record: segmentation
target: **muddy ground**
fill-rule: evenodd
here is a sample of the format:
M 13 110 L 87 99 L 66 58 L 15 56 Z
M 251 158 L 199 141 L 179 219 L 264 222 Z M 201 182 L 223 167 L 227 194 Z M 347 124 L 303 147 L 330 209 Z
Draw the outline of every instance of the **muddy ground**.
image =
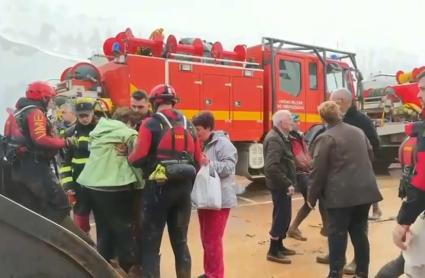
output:
M 269 193 L 260 182 L 249 186 L 245 193 L 239 197 L 239 207 L 232 209 L 224 239 L 225 257 L 225 271 L 226 277 L 234 278 L 241 277 L 247 278 L 290 277 L 300 277 L 307 278 L 326 277 L 328 270 L 328 266 L 315 263 L 315 256 L 327 252 L 327 240 L 319 234 L 321 222 L 318 210 L 313 211 L 300 227 L 304 235 L 308 237 L 308 241 L 302 242 L 291 239 L 285 240 L 287 247 L 297 250 L 297 255 L 293 256 L 291 265 L 282 265 L 265 260 L 268 247 L 268 231 L 271 224 L 272 205 Z M 381 221 L 370 222 L 369 229 L 369 236 L 371 247 L 371 254 L 370 277 L 373 277 L 383 264 L 396 257 L 399 252 L 392 242 L 391 234 L 395 223 L 393 219 L 397 214 L 401 201 L 397 198 L 398 182 L 397 172 L 390 176 L 379 176 L 378 180 L 384 199 L 380 204 L 383 211 L 383 216 Z M 195 210 L 192 214 L 189 232 L 189 246 L 192 257 L 192 276 L 196 277 L 203 272 L 203 252 L 200 240 L 198 218 Z M 161 261 L 161 268 L 162 278 L 175 277 L 174 270 L 174 259 L 169 242 L 168 235 L 164 233 Z M 304 201 L 301 196 L 295 196 L 293 200 L 293 216 Z M 352 243 L 349 243 L 347 258 L 350 261 L 353 257 Z

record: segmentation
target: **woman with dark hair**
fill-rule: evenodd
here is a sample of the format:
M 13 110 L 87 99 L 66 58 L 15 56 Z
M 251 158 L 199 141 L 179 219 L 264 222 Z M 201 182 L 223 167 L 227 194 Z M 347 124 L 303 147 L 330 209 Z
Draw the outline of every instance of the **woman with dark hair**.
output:
M 203 146 L 203 150 L 205 158 L 213 167 L 220 178 L 222 195 L 222 207 L 220 210 L 198 209 L 198 214 L 200 225 L 201 235 L 201 239 L 204 250 L 204 268 L 205 274 L 199 277 L 224 278 L 223 239 L 225 228 L 231 207 L 237 206 L 237 200 L 235 190 L 235 169 L 237 161 L 237 151 L 225 132 L 214 130 L 215 121 L 212 112 L 200 112 L 192 120 L 197 132 L 198 137 Z

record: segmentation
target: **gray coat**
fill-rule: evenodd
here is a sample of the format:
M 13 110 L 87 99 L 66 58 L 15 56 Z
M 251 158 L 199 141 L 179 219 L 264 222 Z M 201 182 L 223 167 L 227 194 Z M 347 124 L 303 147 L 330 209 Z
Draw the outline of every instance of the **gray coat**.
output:
M 311 175 L 311 185 L 308 196 L 309 201 L 313 206 L 318 198 L 322 197 L 326 208 L 342 208 L 374 203 L 382 200 L 371 164 L 373 157 L 373 151 L 370 143 L 363 131 L 358 128 L 341 122 L 330 127 L 322 134 L 317 137 L 312 146 L 313 158 L 312 165 L 313 169 Z
M 264 163 L 264 170 L 267 187 L 272 190 L 280 190 L 287 192 L 288 186 L 296 186 L 296 167 L 289 138 L 285 137 L 278 129 L 274 127 L 268 133 L 265 138 L 263 143 Z
M 236 149 L 224 132 L 220 131 L 214 131 L 212 134 L 212 138 L 204 147 L 204 151 L 212 164 L 215 170 L 219 176 L 221 181 L 222 195 L 222 208 L 229 208 L 233 207 L 237 205 L 237 199 L 235 189 L 235 170 L 238 157 Z

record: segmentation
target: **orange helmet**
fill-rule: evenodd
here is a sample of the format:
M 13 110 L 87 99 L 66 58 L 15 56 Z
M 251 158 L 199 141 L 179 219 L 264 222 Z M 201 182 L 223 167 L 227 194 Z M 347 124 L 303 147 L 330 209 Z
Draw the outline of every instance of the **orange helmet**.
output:
M 35 100 L 46 100 L 53 98 L 56 94 L 56 93 L 52 86 L 50 86 L 47 82 L 41 81 L 36 81 L 34 82 L 29 84 L 27 89 L 26 92 L 26 96 L 28 99 Z
M 177 103 L 176 93 L 173 87 L 169 85 L 165 84 L 160 84 L 156 86 L 151 90 L 149 97 L 150 102 L 155 106 L 153 107 L 157 107 L 162 104 L 171 102 L 173 105 Z

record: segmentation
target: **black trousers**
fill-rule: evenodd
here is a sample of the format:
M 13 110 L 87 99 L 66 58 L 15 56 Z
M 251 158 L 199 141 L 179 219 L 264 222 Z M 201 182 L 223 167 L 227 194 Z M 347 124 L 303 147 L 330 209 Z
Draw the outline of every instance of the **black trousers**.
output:
M 160 277 L 160 258 L 159 253 L 165 224 L 167 224 L 170 239 L 175 258 L 176 278 L 191 278 L 191 258 L 187 243 L 187 235 L 191 212 L 191 199 L 190 194 L 193 186 L 192 182 L 186 182 L 175 184 L 167 183 L 163 185 L 159 185 L 151 181 L 147 181 L 144 194 L 144 219 L 142 231 L 142 265 L 145 278 L 156 278 Z
M 69 215 L 70 207 L 66 195 L 60 185 L 50 166 L 50 162 L 47 160 L 36 159 L 28 155 L 21 157 L 13 163 L 11 170 L 11 183 L 12 189 L 9 185 L 8 192 L 10 198 L 31 210 L 32 210 L 59 224 L 65 217 Z
M 271 190 L 273 204 L 272 225 L 270 232 L 270 236 L 274 238 L 279 238 L 283 239 L 286 238 L 286 234 L 289 228 L 291 220 L 291 212 L 292 204 L 291 196 L 289 196 L 282 190 Z
M 368 235 L 367 236 L 368 224 L 368 214 L 371 204 L 363 205 L 345 208 L 327 208 L 328 226 L 328 239 L 329 249 L 330 269 L 331 277 L 343 269 L 345 262 L 345 256 L 347 245 L 347 237 L 349 232 L 354 249 L 355 257 L 354 259 L 357 265 L 356 274 L 362 277 L 367 277 L 368 273 L 370 257 Z
M 111 191 L 102 191 L 87 189 L 90 196 L 94 216 L 96 224 L 97 240 L 97 248 L 100 254 L 108 261 L 118 256 L 118 261 L 120 265 L 124 270 L 128 271 L 131 266 L 138 263 L 139 252 L 135 233 L 136 221 L 136 217 L 134 212 L 135 202 L 135 190 Z

